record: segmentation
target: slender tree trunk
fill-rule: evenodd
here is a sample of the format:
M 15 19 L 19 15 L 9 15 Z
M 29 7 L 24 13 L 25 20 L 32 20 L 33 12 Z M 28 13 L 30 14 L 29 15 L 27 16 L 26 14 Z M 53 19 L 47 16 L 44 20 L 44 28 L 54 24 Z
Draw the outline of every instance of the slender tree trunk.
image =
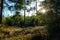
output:
M 37 0 L 36 1 L 36 7 L 35 5 L 36 9 L 36 14 L 37 12 Z
M 25 25 L 25 0 L 24 1 L 24 27 Z
M 24 10 L 24 27 L 25 25 L 25 8 Z
M 2 22 L 2 14 L 3 4 L 3 0 L 1 0 L 0 6 L 1 4 L 0 9 L 0 25 Z
M 37 0 L 36 1 L 36 14 L 37 12 Z

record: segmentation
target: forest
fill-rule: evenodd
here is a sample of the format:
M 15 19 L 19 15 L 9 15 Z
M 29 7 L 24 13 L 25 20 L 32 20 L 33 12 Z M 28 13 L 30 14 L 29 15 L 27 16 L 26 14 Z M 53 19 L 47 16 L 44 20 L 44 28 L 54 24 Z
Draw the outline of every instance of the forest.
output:
M 59 3 L 60 5 L 60 0 L 0 0 L 0 40 L 60 40 L 60 6 Z

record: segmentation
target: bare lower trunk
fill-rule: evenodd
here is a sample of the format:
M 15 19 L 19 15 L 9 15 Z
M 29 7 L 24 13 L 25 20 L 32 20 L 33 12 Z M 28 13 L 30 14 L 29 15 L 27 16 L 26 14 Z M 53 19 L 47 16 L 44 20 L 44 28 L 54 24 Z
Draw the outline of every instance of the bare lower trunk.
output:
M 0 7 L 0 25 L 2 22 L 2 14 L 3 4 L 3 0 L 1 0 Z

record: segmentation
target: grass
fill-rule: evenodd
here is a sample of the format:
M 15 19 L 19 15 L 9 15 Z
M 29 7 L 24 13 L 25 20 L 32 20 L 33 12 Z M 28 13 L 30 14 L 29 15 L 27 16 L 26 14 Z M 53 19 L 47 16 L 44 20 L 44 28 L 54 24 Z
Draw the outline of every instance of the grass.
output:
M 47 37 L 47 33 L 48 35 L 46 28 L 42 26 L 30 27 L 24 28 L 12 26 L 9 26 L 7 27 L 3 25 L 0 25 L 0 39 L 3 40 L 30 40 L 34 37 L 36 36 L 40 36 L 44 39 L 48 38 Z

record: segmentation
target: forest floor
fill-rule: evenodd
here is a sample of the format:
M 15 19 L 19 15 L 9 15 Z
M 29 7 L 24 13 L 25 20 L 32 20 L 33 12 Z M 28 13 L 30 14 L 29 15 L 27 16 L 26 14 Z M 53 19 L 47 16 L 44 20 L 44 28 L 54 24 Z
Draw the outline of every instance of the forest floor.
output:
M 0 40 L 32 40 L 34 36 L 38 36 L 41 37 L 46 40 L 47 36 L 48 32 L 47 34 L 47 30 L 46 27 L 42 26 L 29 27 L 23 28 L 14 26 L 10 26 L 0 25 Z

